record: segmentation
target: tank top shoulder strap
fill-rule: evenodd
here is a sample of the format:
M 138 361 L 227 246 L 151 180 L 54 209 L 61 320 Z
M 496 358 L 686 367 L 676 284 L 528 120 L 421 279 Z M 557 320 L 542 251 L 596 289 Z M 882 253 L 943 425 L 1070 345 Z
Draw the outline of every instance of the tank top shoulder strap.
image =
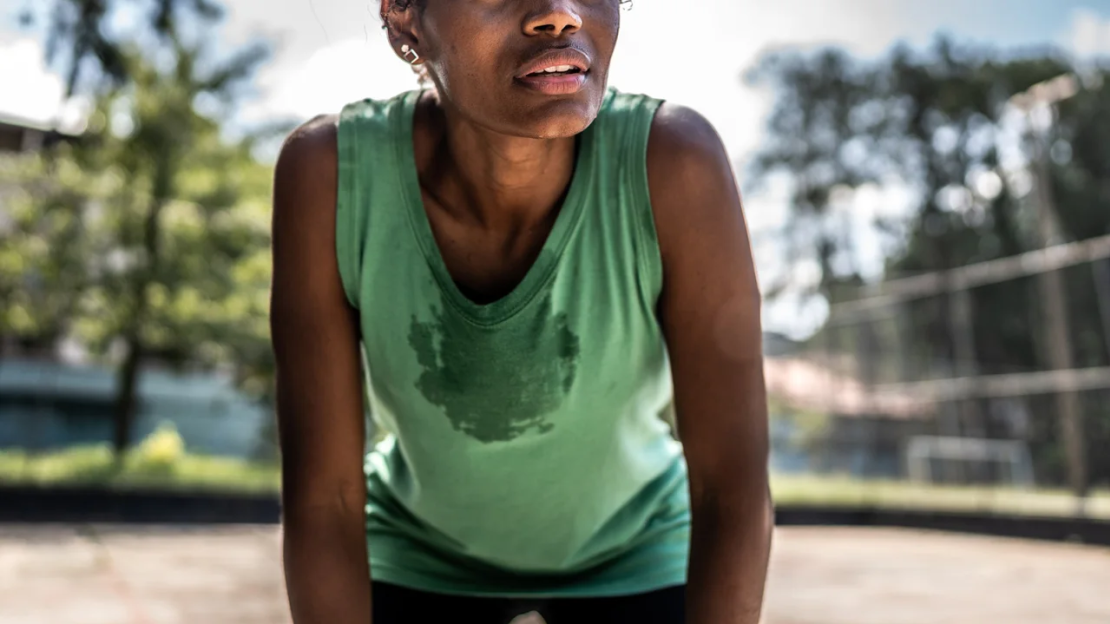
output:
M 647 167 L 647 148 L 653 121 L 662 101 L 645 95 L 626 93 L 611 88 L 597 120 L 600 152 L 598 161 L 602 171 L 599 177 L 603 185 L 616 185 L 604 191 L 607 196 L 619 199 L 615 208 L 619 208 L 621 227 L 617 230 L 630 236 L 636 259 L 641 294 L 650 305 L 655 302 L 662 288 L 663 271 L 649 189 Z
M 366 99 L 345 106 L 338 119 L 338 173 L 336 235 L 336 251 L 342 283 L 349 302 L 356 308 L 360 308 L 363 260 L 369 246 L 371 234 L 386 219 L 403 218 L 400 166 L 405 166 L 397 160 L 399 140 L 411 140 L 411 134 L 403 126 L 404 121 L 411 120 L 411 112 L 420 96 L 420 91 L 410 91 L 387 100 Z
M 338 130 L 338 177 L 336 247 L 340 273 L 347 298 L 356 309 L 360 307 L 363 265 L 375 232 L 388 233 L 406 218 L 403 167 L 414 163 L 401 162 L 399 156 L 406 153 L 399 141 L 411 141 L 411 119 L 421 91 L 411 91 L 387 100 L 363 100 L 346 106 L 340 116 Z M 662 286 L 662 268 L 648 186 L 646 161 L 648 140 L 655 114 L 662 101 L 642 95 L 622 93 L 610 88 L 591 133 L 595 133 L 597 175 L 594 179 L 604 197 L 617 201 L 612 218 L 620 220 L 609 231 L 617 235 L 627 235 L 635 253 L 642 295 L 653 302 Z

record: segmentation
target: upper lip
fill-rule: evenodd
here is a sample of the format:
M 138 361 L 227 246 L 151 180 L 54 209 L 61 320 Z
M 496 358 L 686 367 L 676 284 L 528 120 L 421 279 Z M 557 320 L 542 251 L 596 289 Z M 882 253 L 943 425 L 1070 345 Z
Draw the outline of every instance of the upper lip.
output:
M 567 65 L 577 68 L 580 72 L 585 73 L 590 70 L 590 59 L 586 54 L 574 48 L 559 48 L 557 49 L 550 49 L 541 53 L 526 63 L 516 77 L 521 78 L 551 67 Z

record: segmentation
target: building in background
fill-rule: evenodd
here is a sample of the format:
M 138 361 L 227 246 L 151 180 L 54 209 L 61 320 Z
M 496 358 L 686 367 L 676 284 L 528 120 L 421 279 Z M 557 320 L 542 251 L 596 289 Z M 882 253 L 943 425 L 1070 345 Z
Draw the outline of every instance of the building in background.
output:
M 771 416 L 772 469 L 786 473 L 836 473 L 861 478 L 900 478 L 906 475 L 905 451 L 912 440 L 935 430 L 934 405 L 917 397 L 898 392 L 874 390 L 833 362 L 793 355 L 775 356 L 767 355 L 764 366 Z
M 61 141 L 68 141 L 75 140 L 75 136 L 61 132 L 50 126 L 6 114 L 0 112 L 0 152 L 33 152 Z
M 53 450 L 79 445 L 108 443 L 112 440 L 117 377 L 111 368 L 69 366 L 46 360 L 6 359 L 0 363 L 0 448 L 19 448 L 32 452 Z M 147 370 L 139 377 L 139 408 L 132 439 L 140 441 L 164 423 L 172 424 L 182 437 L 188 450 L 200 454 L 247 458 L 258 456 L 268 448 L 266 438 L 271 411 L 238 390 L 228 377 L 210 373 L 175 374 L 164 370 Z

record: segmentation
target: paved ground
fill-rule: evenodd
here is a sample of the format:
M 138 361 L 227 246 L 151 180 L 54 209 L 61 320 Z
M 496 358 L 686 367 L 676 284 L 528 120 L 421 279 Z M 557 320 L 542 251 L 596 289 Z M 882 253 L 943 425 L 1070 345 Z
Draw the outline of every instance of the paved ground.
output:
M 789 528 L 778 531 L 767 602 L 766 624 L 1103 624 L 1110 623 L 1110 549 L 888 530 Z M 0 622 L 8 624 L 288 624 L 281 579 L 277 532 L 271 528 L 206 529 L 0 528 Z
M 776 540 L 766 611 L 768 624 L 1110 624 L 1110 550 L 1091 547 L 906 531 L 863 529 L 806 529 L 779 530 Z

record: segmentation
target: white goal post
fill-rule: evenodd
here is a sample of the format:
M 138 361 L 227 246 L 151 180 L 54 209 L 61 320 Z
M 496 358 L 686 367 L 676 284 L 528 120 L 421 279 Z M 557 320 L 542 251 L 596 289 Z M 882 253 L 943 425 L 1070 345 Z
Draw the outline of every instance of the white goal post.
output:
M 1035 485 L 1031 458 L 1027 443 L 1020 441 L 946 437 L 920 436 L 910 440 L 905 450 L 906 472 L 913 482 L 932 483 L 936 481 L 933 471 L 933 461 L 950 462 L 962 466 L 973 464 L 994 464 L 1005 468 L 1006 482 L 1011 485 L 1029 487 Z

